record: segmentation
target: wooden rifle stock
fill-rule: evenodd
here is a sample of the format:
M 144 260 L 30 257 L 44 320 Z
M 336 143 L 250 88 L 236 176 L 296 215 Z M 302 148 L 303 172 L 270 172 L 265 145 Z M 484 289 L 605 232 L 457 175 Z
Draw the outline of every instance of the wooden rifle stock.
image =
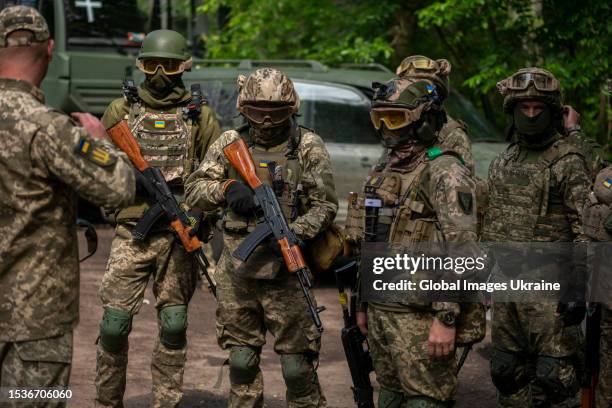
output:
M 290 246 L 287 238 L 286 237 L 278 241 L 280 246 L 281 252 L 282 254 L 289 272 L 294 273 L 301 269 L 306 269 L 306 264 L 302 256 L 301 250 L 298 245 Z
M 234 167 L 253 190 L 263 184 L 257 176 L 254 163 L 253 161 L 247 145 L 241 138 L 224 147 L 223 151 L 233 167 Z
M 127 124 L 126 120 L 123 120 L 107 130 L 107 133 L 116 146 L 118 147 L 127 154 L 130 160 L 137 169 L 142 172 L 150 167 L 150 166 L 143 157 L 138 144 Z

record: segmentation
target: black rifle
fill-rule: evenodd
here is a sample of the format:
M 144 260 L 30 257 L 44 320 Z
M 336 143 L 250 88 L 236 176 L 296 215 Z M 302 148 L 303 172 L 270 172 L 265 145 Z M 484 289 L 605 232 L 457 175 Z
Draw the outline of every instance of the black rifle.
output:
M 584 376 L 582 380 L 581 408 L 591 408 L 595 407 L 595 392 L 598 380 L 599 373 L 600 343 L 601 329 L 600 325 L 601 321 L 601 305 L 597 304 L 590 304 L 588 309 L 586 323 L 585 355 Z
M 339 302 L 342 308 L 344 324 L 341 333 L 341 339 L 353 384 L 352 389 L 355 402 L 358 408 L 374 408 L 373 393 L 373 389 L 370 379 L 369 374 L 373 369 L 372 361 L 368 347 L 367 338 L 361 333 L 356 321 L 356 295 L 354 291 L 357 268 L 357 262 L 354 260 L 334 270 L 339 294 Z M 350 302 L 346 292 L 347 287 L 351 288 Z
M 240 139 L 226 146 L 223 150 L 230 163 L 234 167 L 255 193 L 255 200 L 260 213 L 260 218 L 254 231 L 250 233 L 231 255 L 245 263 L 253 251 L 266 239 L 272 236 L 278 243 L 288 271 L 296 275 L 308 305 L 310 315 L 317 329 L 322 333 L 323 327 L 319 314 L 325 307 L 317 307 L 310 291 L 312 284 L 306 264 L 302 255 L 298 240 L 294 232 L 290 229 L 274 192 L 271 186 L 263 183 L 257 176 L 252 157 L 244 140 Z

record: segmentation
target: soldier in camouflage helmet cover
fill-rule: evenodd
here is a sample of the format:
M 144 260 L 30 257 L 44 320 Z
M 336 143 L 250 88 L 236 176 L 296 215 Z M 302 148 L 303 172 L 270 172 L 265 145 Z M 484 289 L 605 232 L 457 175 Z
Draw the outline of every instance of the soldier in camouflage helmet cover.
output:
M 583 233 L 582 212 L 590 187 L 590 170 L 583 151 L 559 132 L 563 127 L 563 109 L 559 84 L 551 72 L 538 68 L 524 68 L 499 83 L 498 88 L 504 98 L 503 109 L 511 116 L 512 144 L 491 163 L 489 171 L 489 201 L 484 220 L 482 241 L 495 242 L 584 242 L 588 240 Z M 494 302 L 492 318 L 492 338 L 491 375 L 498 392 L 498 404 L 504 407 L 530 406 L 541 404 L 572 407 L 579 405 L 577 393 L 579 387 L 574 362 L 582 341 L 579 324 L 584 317 L 585 309 L 584 303 L 578 301 L 581 293 L 566 294 L 568 300 L 563 303 L 504 303 Z M 577 277 L 583 276 L 585 264 L 577 259 L 570 267 Z M 550 267 L 555 268 L 555 260 L 551 259 Z M 502 271 L 510 274 L 516 271 Z
M 583 213 L 584 231 L 587 236 L 594 241 L 610 243 L 612 239 L 612 166 L 607 166 L 599 172 L 594 181 L 593 190 L 590 194 Z M 612 303 L 602 303 L 601 308 L 599 366 L 599 374 L 596 394 L 596 407 L 607 407 L 612 406 Z M 598 244 L 595 248 L 596 251 L 604 251 L 594 256 L 603 259 L 609 259 L 609 245 Z M 602 282 L 597 281 L 598 290 L 610 294 L 612 283 L 607 279 Z
M 450 91 L 449 82 L 449 75 L 451 71 L 451 65 L 449 61 L 445 59 L 434 60 L 422 55 L 413 55 L 405 58 L 397 68 L 396 73 L 399 77 L 430 80 L 437 86 L 442 100 L 447 100 Z M 467 167 L 474 173 L 474 160 L 470 141 L 467 132 L 467 125 L 460 120 L 455 120 L 447 114 L 447 120 L 444 124 L 438 135 L 438 143 L 443 147 L 455 151 L 461 155 Z
M 152 231 L 142 244 L 133 240 L 132 229 L 149 207 L 146 189 L 137 189 L 137 198 L 135 204 L 109 212 L 117 227 L 110 255 L 99 293 L 104 309 L 97 352 L 96 391 L 96 407 L 121 407 L 126 384 L 126 373 L 128 357 L 128 338 L 132 325 L 132 317 L 140 311 L 148 281 L 152 279 L 158 314 L 159 330 L 152 356 L 152 407 L 175 407 L 182 398 L 182 381 L 186 356 L 187 306 L 196 288 L 197 274 L 192 258 L 177 241 L 163 216 L 153 227 Z M 182 73 L 192 65 L 183 35 L 171 30 L 156 30 L 145 36 L 135 65 L 146 75 L 145 81 L 138 87 L 125 86 L 124 97 L 111 102 L 102 119 L 107 130 L 124 119 L 137 140 L 144 157 L 151 166 L 160 168 L 172 192 L 182 203 L 184 181 L 201 162 L 207 150 L 221 132 L 212 109 L 186 89 L 182 81 Z M 201 219 L 201 211 L 193 208 L 192 214 Z
M 256 221 L 255 205 L 252 190 L 246 185 L 223 153 L 223 147 L 242 137 L 248 144 L 260 179 L 272 185 L 291 228 L 300 240 L 308 241 L 330 225 L 338 210 L 329 155 L 321 138 L 311 130 L 298 126 L 295 118 L 299 105 L 299 98 L 290 79 L 277 69 L 263 68 L 238 78 L 239 93 L 237 107 L 248 123 L 240 128 L 223 133 L 210 149 L 200 167 L 188 180 L 186 186 L 188 204 L 206 209 L 223 208 L 225 213 L 223 224 L 224 247 L 215 276 L 218 284 L 217 337 L 220 347 L 228 351 L 231 386 L 229 407 L 263 407 L 263 377 L 259 367 L 261 350 L 268 330 L 274 338 L 274 349 L 280 356 L 282 372 L 287 387 L 286 398 L 289 407 L 324 407 L 326 403 L 316 372 L 322 337 L 310 317 L 306 302 L 295 276 L 289 275 L 275 240 L 260 245 L 244 264 L 230 255 L 254 228 Z
M 464 243 L 474 249 L 477 238 L 477 205 L 476 184 L 460 155 L 439 146 L 439 132 L 445 122 L 438 85 L 427 79 L 397 78 L 385 84 L 376 84 L 370 117 L 384 146 L 390 149 L 389 157 L 378 165 L 365 181 L 363 191 L 349 205 L 345 231 L 348 241 L 357 247 L 362 241 L 399 243 L 416 242 L 444 242 Z M 357 321 L 363 333 L 367 334 L 377 379 L 381 387 L 378 402 L 379 408 L 422 407 L 445 407 L 450 404 L 457 385 L 455 358 L 455 348 L 460 329 L 455 325 L 463 309 L 463 303 L 437 302 L 423 304 L 370 302 L 362 305 L 362 311 L 358 312 Z M 484 307 L 476 305 L 480 311 L 478 325 L 484 325 Z M 485 333 L 482 329 L 480 335 L 470 341 L 479 341 Z
M 0 386 L 2 390 L 20 388 L 67 387 L 71 369 L 73 329 L 78 323 L 79 291 L 79 275 L 75 209 L 77 195 L 99 205 L 114 207 L 128 205 L 133 201 L 135 188 L 134 173 L 126 156 L 116 150 L 106 138 L 103 126 L 96 118 L 88 114 L 73 114 L 75 120 L 44 105 L 44 96 L 39 87 L 46 73 L 53 49 L 46 22 L 36 10 L 23 6 L 14 6 L 0 10 L 0 137 L 3 146 L 0 150 L 0 260 Z M 65 406 L 63 402 L 44 402 L 37 406 Z M 1 406 L 25 406 L 4 400 Z

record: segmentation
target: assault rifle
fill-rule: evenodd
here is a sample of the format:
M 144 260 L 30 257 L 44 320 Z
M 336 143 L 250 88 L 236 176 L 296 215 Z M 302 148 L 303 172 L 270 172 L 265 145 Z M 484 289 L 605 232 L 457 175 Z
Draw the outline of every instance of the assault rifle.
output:
M 250 233 L 231 255 L 245 263 L 254 250 L 266 239 L 271 236 L 277 240 L 288 271 L 296 275 L 308 305 L 310 315 L 319 332 L 323 332 L 323 326 L 319 314 L 325 307 L 316 307 L 311 292 L 312 284 L 306 264 L 299 246 L 299 242 L 295 234 L 289 227 L 272 187 L 262 182 L 257 175 L 252 157 L 244 140 L 240 139 L 226 146 L 223 151 L 229 161 L 255 193 L 255 201 L 260 211 L 260 218 L 254 231 Z
M 599 368 L 600 346 L 600 340 L 601 330 L 600 326 L 601 316 L 601 305 L 597 304 L 590 304 L 588 309 L 586 322 L 585 357 L 584 377 L 582 383 L 581 408 L 595 408 L 595 392 L 598 380 Z
M 116 146 L 126 153 L 132 163 L 147 181 L 146 186 L 152 205 L 137 224 L 132 233 L 135 240 L 141 241 L 145 239 L 152 227 L 163 215 L 170 221 L 170 225 L 186 251 L 193 255 L 198 264 L 202 275 L 208 282 L 211 291 L 216 298 L 216 287 L 208 273 L 209 263 L 203 251 L 202 244 L 196 235 L 191 220 L 184 210 L 180 207 L 174 195 L 170 190 L 160 169 L 151 167 L 143 157 L 137 142 L 125 121 L 122 121 L 106 131 Z
M 342 308 L 344 324 L 341 333 L 341 339 L 353 384 L 352 389 L 355 402 L 358 408 L 374 408 L 373 391 L 369 375 L 373 368 L 372 360 L 367 345 L 367 340 L 358 327 L 356 321 L 356 295 L 353 291 L 355 284 L 355 277 L 357 270 L 357 262 L 354 260 L 334 270 L 339 294 L 339 302 Z M 347 295 L 346 290 L 347 285 L 351 290 L 350 302 Z

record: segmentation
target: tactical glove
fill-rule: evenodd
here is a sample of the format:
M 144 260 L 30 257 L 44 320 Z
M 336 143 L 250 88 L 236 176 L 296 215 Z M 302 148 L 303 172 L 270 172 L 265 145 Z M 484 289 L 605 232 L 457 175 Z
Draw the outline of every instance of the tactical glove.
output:
M 225 197 L 229 207 L 237 214 L 247 216 L 252 214 L 256 207 L 253 191 L 243 183 L 239 181 L 234 181 L 226 188 Z
M 585 316 L 586 312 L 586 306 L 585 302 L 569 302 L 567 303 L 559 303 L 557 307 L 557 313 L 560 314 L 565 327 L 570 326 L 577 325 L 581 323 Z

